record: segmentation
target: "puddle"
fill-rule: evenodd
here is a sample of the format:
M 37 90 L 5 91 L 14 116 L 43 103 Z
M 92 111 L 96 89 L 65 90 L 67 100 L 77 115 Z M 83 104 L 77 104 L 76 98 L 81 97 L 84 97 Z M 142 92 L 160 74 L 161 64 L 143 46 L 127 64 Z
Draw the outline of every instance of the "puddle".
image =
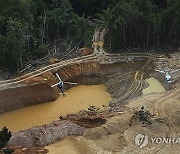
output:
M 62 154 L 60 153 L 64 154 L 62 153 L 71 154 L 76 154 L 85 153 L 83 152 L 84 150 L 82 146 L 81 148 L 79 144 L 78 146 L 78 142 L 75 139 L 68 137 L 63 140 L 47 146 L 45 148 L 49 150 L 48 154 Z
M 65 115 L 71 113 L 76 113 L 80 111 L 81 110 L 85 110 L 90 106 L 88 105 L 93 105 L 98 107 L 103 108 L 102 105 L 107 105 L 110 100 L 111 102 L 111 95 L 107 92 L 106 91 L 106 87 L 103 85 L 98 85 L 86 86 L 80 85 L 82 86 L 77 86 L 70 89 L 66 91 L 67 95 L 63 98 L 63 97 L 64 96 L 60 95 L 57 100 L 53 102 L 36 105 L 28 107 L 24 107 L 24 108 L 5 113 L 0 115 L 0 128 L 4 127 L 5 126 L 14 132 L 15 131 L 27 129 L 31 127 L 49 123 L 58 119 L 60 115 Z
M 152 77 L 145 80 L 149 83 L 149 87 L 144 89 L 143 89 L 142 93 L 143 91 L 143 94 L 158 93 L 166 91 L 166 90 L 160 82 L 161 81 L 159 81 L 155 78 Z

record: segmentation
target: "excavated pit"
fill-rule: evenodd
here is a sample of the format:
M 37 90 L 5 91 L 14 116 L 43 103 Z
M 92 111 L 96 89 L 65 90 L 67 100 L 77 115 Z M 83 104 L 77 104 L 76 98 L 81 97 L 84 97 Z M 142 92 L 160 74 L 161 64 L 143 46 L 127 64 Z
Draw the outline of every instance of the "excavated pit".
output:
M 111 95 L 106 92 L 106 87 L 102 85 L 98 85 L 84 86 L 80 85 L 82 86 L 76 86 L 66 91 L 67 95 L 63 97 L 61 94 L 56 101 L 45 103 L 40 104 L 22 108 L 9 112 L 0 115 L 0 127 L 4 127 L 5 126 L 9 128 L 12 132 L 15 132 L 21 130 L 25 130 L 32 127 L 50 123 L 53 121 L 58 120 L 60 116 L 64 116 L 68 114 L 77 113 L 82 110 L 87 110 L 90 105 L 93 105 L 101 109 L 104 109 L 102 105 L 107 106 L 109 101 L 111 100 Z M 16 123 L 13 122 L 16 121 Z
M 149 59 L 146 58 L 140 61 L 139 60 L 132 62 L 121 62 L 110 64 L 102 64 L 99 62 L 86 62 L 67 66 L 60 69 L 54 70 L 46 74 L 43 74 L 35 78 L 29 79 L 23 82 L 27 85 L 25 86 L 13 88 L 15 92 L 18 88 L 22 89 L 26 87 L 30 88 L 32 85 L 36 87 L 36 86 L 45 85 L 53 91 L 51 94 L 49 91 L 45 95 L 53 95 L 59 91 L 55 88 L 51 88 L 50 85 L 56 83 L 56 78 L 52 75 L 58 72 L 64 81 L 69 81 L 76 82 L 80 85 L 86 85 L 103 84 L 107 87 L 107 91 L 111 94 L 113 99 L 110 103 L 111 106 L 114 102 L 114 100 L 122 96 L 123 98 L 115 102 L 120 103 L 126 102 L 127 99 L 140 95 L 143 88 L 143 80 L 149 76 L 149 73 L 153 73 L 154 67 L 151 60 L 148 64 Z M 18 132 L 13 134 L 13 138 L 11 139 L 10 144 L 15 145 L 19 145 L 27 147 L 40 146 L 44 146 L 48 144 L 52 143 L 63 138 L 68 135 L 72 135 L 72 133 L 68 134 L 61 133 L 62 126 L 58 125 L 58 128 L 56 122 L 51 122 L 53 123 L 43 125 L 45 126 L 34 127 L 30 129 Z M 82 119 L 76 123 L 81 126 L 89 125 L 87 127 L 96 127 L 104 124 L 107 120 L 100 118 L 102 117 L 98 117 L 94 119 Z M 68 123 L 63 126 L 72 131 L 74 135 L 79 135 L 84 132 L 78 133 L 80 127 L 76 128 L 73 124 Z M 130 87 L 136 86 L 136 82 L 135 84 L 133 80 L 137 80 L 138 83 L 141 83 L 139 88 L 134 90 L 132 95 L 127 95 L 127 97 L 124 97 L 128 91 Z M 27 97 L 27 93 L 23 93 L 19 94 L 26 99 Z M 35 130 L 41 137 L 36 138 L 37 134 L 35 133 L 30 133 Z M 19 108 L 19 106 L 12 106 L 11 110 Z M 22 107 L 31 105 L 33 104 L 28 104 L 24 103 Z M 111 107 L 111 112 L 116 110 L 116 108 Z M 4 100 L 1 102 L 5 102 L 6 98 L 4 96 Z M 40 139 L 45 137 L 47 139 L 42 140 Z M 147 66 L 146 69 L 141 69 L 145 67 L 143 66 Z M 92 126 L 95 120 L 97 122 Z M 43 100 L 43 101 L 39 103 L 47 102 Z M 4 108 L 4 112 L 6 112 L 6 108 Z M 57 134 L 60 132 L 61 136 Z M 65 87 L 68 89 L 71 87 Z M 42 97 L 46 97 L 44 94 Z M 36 93 L 35 89 L 33 92 Z M 54 137 L 54 133 L 56 134 Z M 47 136 L 43 136 L 46 134 Z M 56 97 L 53 98 L 56 99 Z
M 144 60 L 131 63 L 131 62 L 128 63 L 124 62 L 112 64 L 102 64 L 99 62 L 86 62 L 78 64 L 75 64 L 63 67 L 60 69 L 56 69 L 51 72 L 46 73 L 42 74 L 37 77 L 30 78 L 25 80 L 22 84 L 12 88 L 6 89 L 0 91 L 0 101 L 1 99 L 0 108 L 0 113 L 2 113 L 28 106 L 52 101 L 56 100 L 58 96 L 58 92 L 57 88 L 50 88 L 51 85 L 57 82 L 55 77 L 53 76 L 57 71 L 60 75 L 63 81 L 68 81 L 77 82 L 78 85 L 83 85 L 104 84 L 107 88 L 108 92 L 109 92 L 115 96 L 122 95 L 125 91 L 118 92 L 118 87 L 115 88 L 107 82 L 113 80 L 116 78 L 123 78 L 123 74 L 127 74 L 126 81 L 124 86 L 128 87 L 131 83 L 133 79 L 133 75 L 135 71 L 140 70 L 147 61 L 146 59 Z M 145 74 L 148 75 L 148 70 Z M 68 85 L 66 88 L 69 89 Z

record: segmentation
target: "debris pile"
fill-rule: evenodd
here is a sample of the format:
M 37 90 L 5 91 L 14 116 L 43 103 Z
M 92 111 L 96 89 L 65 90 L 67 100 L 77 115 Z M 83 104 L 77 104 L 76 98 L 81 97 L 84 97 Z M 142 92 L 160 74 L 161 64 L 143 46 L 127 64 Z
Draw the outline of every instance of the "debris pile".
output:
M 151 117 L 152 117 L 151 113 L 147 110 L 144 109 L 144 106 L 142 106 L 140 110 L 135 113 L 136 115 L 140 122 L 141 120 L 142 124 L 152 124 Z
M 100 111 L 99 113 L 100 108 L 96 107 L 92 105 L 92 106 L 89 107 L 87 111 L 83 110 L 82 109 L 79 113 L 75 114 L 67 114 L 69 115 L 62 117 L 64 116 L 59 116 L 60 120 L 70 120 L 75 123 L 81 126 L 86 128 L 90 128 L 97 127 L 105 123 L 106 123 L 106 119 L 101 116 Z
M 130 121 L 130 125 L 132 125 L 133 121 L 137 121 L 137 120 L 143 124 L 152 124 L 152 120 L 151 119 L 153 116 L 149 111 L 144 109 L 144 107 L 143 105 L 139 111 L 135 111 L 133 116 L 132 117 Z
M 100 108 L 93 105 L 90 105 L 89 109 L 88 107 L 88 111 L 89 115 L 95 115 L 99 112 Z
M 69 114 L 65 116 L 59 116 L 60 120 L 71 120 L 72 122 L 77 124 L 83 127 L 88 128 L 98 127 L 106 123 L 106 122 L 108 118 L 124 113 L 122 112 L 113 112 L 109 110 L 100 111 L 100 108 L 96 107 L 97 106 L 90 105 L 90 107 L 86 110 L 81 110 L 79 113 L 75 114 Z

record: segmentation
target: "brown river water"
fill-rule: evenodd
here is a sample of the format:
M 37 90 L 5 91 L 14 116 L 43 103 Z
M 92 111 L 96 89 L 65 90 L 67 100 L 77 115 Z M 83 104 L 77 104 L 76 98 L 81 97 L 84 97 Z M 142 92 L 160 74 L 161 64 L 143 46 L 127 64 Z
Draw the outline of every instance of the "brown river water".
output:
M 15 131 L 27 129 L 31 127 L 49 123 L 58 119 L 60 115 L 66 115 L 66 114 L 79 112 L 81 110 L 86 110 L 90 106 L 88 105 L 93 105 L 99 107 L 103 109 L 102 105 L 107 105 L 110 100 L 111 102 L 111 95 L 107 92 L 106 91 L 106 87 L 103 85 L 96 85 L 88 86 L 80 85 L 82 86 L 77 86 L 70 89 L 66 91 L 67 94 L 64 98 L 61 94 L 56 101 L 27 107 L 2 114 L 0 116 L 0 129 L 5 126 L 14 132 Z

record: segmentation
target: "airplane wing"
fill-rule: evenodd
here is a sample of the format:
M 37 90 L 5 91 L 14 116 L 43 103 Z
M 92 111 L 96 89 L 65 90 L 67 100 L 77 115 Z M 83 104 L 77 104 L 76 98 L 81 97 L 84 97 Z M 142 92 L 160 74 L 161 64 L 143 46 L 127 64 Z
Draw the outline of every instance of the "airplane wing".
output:
M 58 73 L 56 73 L 56 75 L 60 82 L 61 81 L 62 81 Z
M 65 83 L 75 85 L 77 85 L 77 83 L 67 82 L 63 82 Z
M 54 87 L 58 85 L 60 83 L 57 83 L 53 85 L 50 87 Z

